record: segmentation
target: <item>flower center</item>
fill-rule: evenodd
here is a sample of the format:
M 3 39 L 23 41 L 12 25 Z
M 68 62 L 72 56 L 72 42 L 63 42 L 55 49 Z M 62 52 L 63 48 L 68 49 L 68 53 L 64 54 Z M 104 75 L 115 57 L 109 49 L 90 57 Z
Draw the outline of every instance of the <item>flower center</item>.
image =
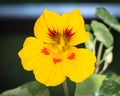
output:
M 70 41 L 72 38 L 72 37 L 75 33 L 72 32 L 72 29 L 68 29 L 68 27 L 61 35 L 60 33 L 55 31 L 56 30 L 52 30 L 48 28 L 48 34 L 49 36 L 53 41 L 59 45 L 61 45 L 63 48 L 63 46 L 67 46 Z
M 66 46 L 70 41 L 72 38 L 72 37 L 75 33 L 72 32 L 72 29 L 68 29 L 68 28 L 63 32 L 63 36 L 65 43 Z

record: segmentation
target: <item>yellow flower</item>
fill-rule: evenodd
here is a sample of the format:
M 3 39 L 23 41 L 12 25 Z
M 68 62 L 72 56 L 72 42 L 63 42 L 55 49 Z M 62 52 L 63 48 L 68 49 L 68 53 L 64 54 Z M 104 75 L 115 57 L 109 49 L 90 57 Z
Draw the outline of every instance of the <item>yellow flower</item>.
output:
M 60 15 L 58 13 L 47 10 L 44 10 L 43 14 L 38 18 L 35 24 L 34 29 L 34 33 L 35 37 L 28 37 L 25 41 L 23 47 L 18 54 L 21 59 L 22 64 L 24 68 L 25 69 L 29 71 L 33 71 L 33 72 L 35 76 L 36 80 L 46 85 L 47 86 L 55 86 L 61 84 L 66 78 L 67 76 L 71 80 L 75 82 L 81 82 L 87 78 L 94 72 L 95 66 L 96 58 L 92 52 L 87 49 L 83 48 L 76 48 L 75 45 L 82 43 L 88 40 L 89 36 L 87 32 L 85 31 L 84 26 L 84 21 L 81 15 L 80 14 L 80 10 L 76 9 L 74 11 Z

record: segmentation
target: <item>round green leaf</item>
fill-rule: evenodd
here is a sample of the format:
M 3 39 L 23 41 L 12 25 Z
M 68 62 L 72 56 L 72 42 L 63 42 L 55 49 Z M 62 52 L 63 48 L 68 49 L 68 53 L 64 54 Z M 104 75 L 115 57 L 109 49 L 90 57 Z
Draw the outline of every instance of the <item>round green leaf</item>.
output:
M 93 30 L 95 37 L 96 35 L 97 40 L 98 40 L 103 43 L 106 47 L 110 47 L 113 43 L 113 37 L 109 30 L 108 29 L 105 25 L 97 21 L 93 20 L 91 24 L 91 26 Z
M 47 88 L 43 85 L 35 81 L 34 81 L 27 83 L 14 89 L 9 90 L 2 93 L 1 95 L 4 96 L 50 96 L 50 94 L 48 90 L 48 88 Z
M 110 79 L 106 79 L 103 83 L 103 84 L 100 89 L 99 94 L 99 96 L 120 96 L 120 85 L 116 82 Z
M 104 8 L 97 8 L 96 12 L 96 16 L 103 20 L 104 22 L 117 31 L 120 32 L 120 24 L 117 19 Z
M 92 76 L 87 79 L 83 82 L 79 83 L 76 84 L 75 96 L 92 96 L 97 92 L 98 92 L 100 87 L 102 84 L 102 83 L 106 77 L 105 75 L 101 75 L 93 74 Z

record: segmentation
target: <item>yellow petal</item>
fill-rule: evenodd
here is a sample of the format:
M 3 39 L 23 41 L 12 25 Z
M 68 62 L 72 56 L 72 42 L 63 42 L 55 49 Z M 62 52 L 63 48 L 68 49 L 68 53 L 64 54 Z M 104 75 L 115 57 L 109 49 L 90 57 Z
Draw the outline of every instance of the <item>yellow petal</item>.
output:
M 62 19 L 64 20 L 64 31 L 67 29 L 71 30 L 72 28 L 72 31 L 71 32 L 75 34 L 73 35 L 72 38 L 69 43 L 71 45 L 76 45 L 84 42 L 88 40 L 89 39 L 89 35 L 85 30 L 84 26 L 84 22 L 83 18 L 80 13 L 80 11 L 81 10 L 78 9 L 74 10 L 74 11 L 70 13 L 66 13 L 62 15 Z
M 64 67 L 64 71 L 67 77 L 69 77 L 72 81 L 77 82 L 81 82 L 87 78 L 94 72 L 95 66 L 96 58 L 92 52 L 87 49 L 81 49 L 73 48 L 69 50 L 67 50 L 65 55 L 66 55 L 65 61 L 63 67 Z
M 32 37 L 28 37 L 25 41 L 23 47 L 18 54 L 21 59 L 22 64 L 24 68 L 25 69 L 29 71 L 33 70 L 33 71 L 35 75 L 36 80 L 46 85 L 47 86 L 55 86 L 61 84 L 65 79 L 65 75 L 63 70 L 63 66 L 62 62 L 63 62 L 62 56 L 63 58 L 62 54 L 59 54 L 59 50 L 57 49 L 58 48 L 47 44 L 43 44 L 39 39 Z
M 22 64 L 24 68 L 25 69 L 30 71 L 31 70 L 32 70 L 37 63 L 37 62 L 41 60 L 42 56 L 41 54 L 40 56 L 42 48 L 44 48 L 45 45 L 38 39 L 37 39 L 33 37 L 28 37 L 25 41 L 23 47 L 19 52 L 18 54 L 21 59 Z
M 43 14 L 38 18 L 35 24 L 34 29 L 34 33 L 36 37 L 40 39 L 40 40 L 44 42 L 49 43 L 53 42 L 53 40 L 49 37 L 48 33 L 49 35 L 49 28 L 51 31 L 60 32 L 61 29 L 62 31 L 62 26 L 60 26 L 64 24 L 61 24 L 61 20 L 59 19 L 61 19 L 59 14 L 58 13 L 47 10 L 44 10 Z
M 41 83 L 45 84 L 47 86 L 56 86 L 62 83 L 63 81 L 64 83 L 65 78 L 65 74 L 64 74 L 62 61 L 59 62 L 55 64 L 53 61 L 53 58 L 49 57 L 51 58 L 45 59 L 43 58 L 42 62 L 39 62 L 40 64 L 36 66 L 34 70 L 33 71 L 35 75 L 36 80 L 40 82 Z

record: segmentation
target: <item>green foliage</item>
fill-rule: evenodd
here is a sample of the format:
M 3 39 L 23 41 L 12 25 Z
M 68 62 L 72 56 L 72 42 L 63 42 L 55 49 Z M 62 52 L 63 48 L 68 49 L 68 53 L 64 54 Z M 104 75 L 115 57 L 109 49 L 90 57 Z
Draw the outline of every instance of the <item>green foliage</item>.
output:
M 113 80 L 112 79 L 108 79 L 104 81 L 101 87 L 99 92 L 99 96 L 120 96 L 120 84 L 119 84 Z
M 99 96 L 120 96 L 120 76 L 118 76 L 118 75 L 114 73 L 110 73 L 109 75 L 108 73 L 108 79 L 105 80 L 102 85 L 99 92 Z
M 106 77 L 105 75 L 100 75 L 94 74 L 89 78 L 84 81 L 85 82 L 77 83 L 76 86 L 75 96 L 92 96 L 96 93 L 94 92 L 98 92 L 100 87 L 101 86 L 103 81 Z
M 111 72 L 107 75 L 107 79 L 105 80 L 104 81 L 99 91 L 99 96 L 120 96 L 120 76 L 116 75 L 118 74 L 112 73 Z
M 89 24 L 85 24 L 85 30 L 88 32 L 92 31 L 91 30 L 91 28 Z
M 113 43 L 113 37 L 109 30 L 104 24 L 97 21 L 93 20 L 91 24 L 91 26 L 93 30 L 95 37 L 96 35 L 97 40 L 98 40 L 103 43 L 106 47 L 110 47 Z
M 47 88 L 43 85 L 35 81 L 31 81 L 33 82 L 30 82 L 18 87 L 18 88 L 13 89 L 3 92 L 0 96 L 49 96 L 49 92 Z
M 93 36 L 90 32 L 89 34 L 90 38 L 85 44 L 86 48 L 89 48 L 87 49 L 93 50 L 94 42 Z
M 87 79 L 83 82 L 82 83 L 78 83 L 75 85 L 77 85 L 76 87 L 75 96 L 120 96 L 120 76 L 117 75 L 113 73 L 110 73 L 108 76 L 104 75 L 99 75 L 95 74 L 91 76 L 91 77 Z
M 96 52 L 96 48 L 95 46 L 97 40 L 98 42 L 99 40 L 100 44 L 105 44 L 103 45 L 107 47 L 106 48 L 103 55 L 102 59 L 101 60 L 101 55 L 102 49 L 98 49 L 98 53 L 100 53 L 100 58 L 98 60 L 96 65 L 99 66 L 95 69 L 97 69 L 97 74 L 101 73 L 102 74 L 107 68 L 112 61 L 113 47 L 114 47 L 113 44 L 114 39 L 112 35 L 109 30 L 112 28 L 119 32 L 120 32 L 120 24 L 117 19 L 113 16 L 104 8 L 98 8 L 96 12 L 96 16 L 103 20 L 104 22 L 105 23 L 110 26 L 110 28 L 106 28 L 108 27 L 104 25 L 104 24 L 94 20 L 91 23 L 91 29 L 89 25 L 85 25 L 86 31 L 90 32 L 92 30 L 94 34 L 94 37 L 92 33 L 88 33 L 90 34 L 90 39 L 89 41 L 85 43 L 86 47 L 91 50 L 91 49 L 95 49 Z M 76 88 L 75 95 L 76 96 L 120 96 L 120 76 L 117 75 L 113 73 L 111 73 L 106 77 L 102 75 L 93 75 L 89 78 L 83 82 L 82 83 L 78 83 Z M 99 67 L 104 61 L 104 64 L 102 70 L 99 69 Z M 96 41 L 95 39 L 96 37 Z
M 119 76 L 115 73 L 111 72 L 107 75 L 108 77 L 109 78 L 115 82 L 119 84 L 120 84 L 120 76 Z
M 111 14 L 104 8 L 97 8 L 96 12 L 96 16 L 103 20 L 104 22 L 117 31 L 120 32 L 120 24 L 116 18 L 117 17 L 115 17 Z
M 104 62 L 111 63 L 113 58 L 112 56 L 113 52 L 112 53 L 113 49 L 113 46 L 108 47 L 110 48 L 105 49 L 104 56 L 103 54 L 103 59 L 106 61 Z
M 94 39 L 93 34 L 89 31 L 91 31 L 91 26 L 89 24 L 85 24 L 85 29 L 89 34 L 90 39 L 86 42 L 85 43 L 86 48 L 91 50 L 92 52 L 94 49 L 94 45 L 95 47 L 94 43 Z
M 104 57 L 107 55 L 111 52 L 112 52 L 113 48 L 113 46 L 110 47 L 105 50 Z

